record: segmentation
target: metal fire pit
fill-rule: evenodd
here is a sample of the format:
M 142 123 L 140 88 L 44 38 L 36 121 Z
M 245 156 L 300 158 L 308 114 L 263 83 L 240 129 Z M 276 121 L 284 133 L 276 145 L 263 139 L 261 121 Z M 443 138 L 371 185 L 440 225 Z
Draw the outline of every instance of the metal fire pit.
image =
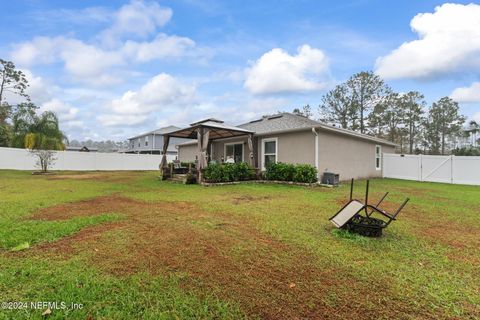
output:
M 357 215 L 351 219 L 347 224 L 345 224 L 343 228 L 351 232 L 359 234 L 363 236 L 372 237 L 378 237 L 382 236 L 382 231 L 384 227 L 385 229 L 386 223 L 382 220 L 372 217 L 368 217 Z

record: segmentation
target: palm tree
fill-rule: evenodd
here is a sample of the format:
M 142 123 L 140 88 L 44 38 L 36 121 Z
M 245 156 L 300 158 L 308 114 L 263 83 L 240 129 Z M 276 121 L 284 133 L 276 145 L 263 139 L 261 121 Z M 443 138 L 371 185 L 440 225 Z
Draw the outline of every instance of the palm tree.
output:
M 66 137 L 59 128 L 58 119 L 55 113 L 48 111 L 43 113 L 39 116 L 35 115 L 32 122 L 29 127 L 29 132 L 24 135 L 24 147 L 30 150 L 31 153 L 37 157 L 37 164 L 40 168 L 42 172 L 46 173 L 48 169 L 56 159 L 54 150 L 64 150 L 65 148 Z
M 30 124 L 29 132 L 24 137 L 24 147 L 28 149 L 45 150 L 64 150 L 65 148 L 66 137 L 59 127 L 58 119 L 54 112 L 46 111 L 39 116 L 35 116 L 33 123 Z

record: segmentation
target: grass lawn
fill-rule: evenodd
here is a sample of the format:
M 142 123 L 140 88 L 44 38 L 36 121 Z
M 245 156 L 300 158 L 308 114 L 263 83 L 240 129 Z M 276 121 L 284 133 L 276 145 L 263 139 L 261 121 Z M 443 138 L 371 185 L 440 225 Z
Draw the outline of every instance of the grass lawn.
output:
M 240 318 L 281 319 L 304 318 L 327 319 L 480 319 L 480 187 L 439 184 L 383 179 L 370 181 L 372 203 L 386 190 L 392 192 L 386 207 L 392 210 L 407 196 L 412 200 L 380 239 L 365 238 L 335 230 L 328 219 L 347 200 L 348 185 L 334 189 L 301 187 L 282 185 L 242 185 L 215 187 L 176 184 L 157 181 L 158 172 L 138 172 L 86 173 L 64 172 L 49 176 L 33 176 L 28 172 L 0 171 L 0 302 L 58 302 L 58 309 L 51 307 L 48 319 L 236 319 Z M 23 306 L 20 310 L 9 310 L 10 304 L 0 309 L 0 319 L 41 318 L 48 306 L 40 305 L 38 309 Z M 357 182 L 356 197 L 363 197 L 364 182 Z M 70 303 L 79 303 L 74 310 Z

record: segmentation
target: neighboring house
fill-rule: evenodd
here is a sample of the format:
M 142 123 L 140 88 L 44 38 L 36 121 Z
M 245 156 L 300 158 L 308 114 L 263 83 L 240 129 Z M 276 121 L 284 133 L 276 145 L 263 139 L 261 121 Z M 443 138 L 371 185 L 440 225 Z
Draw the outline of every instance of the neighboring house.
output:
M 228 158 L 232 158 L 236 161 L 248 161 L 249 154 L 253 153 L 253 162 L 255 166 L 264 170 L 268 163 L 277 162 L 309 164 L 317 168 L 320 179 L 323 172 L 332 172 L 340 174 L 340 179 L 345 180 L 353 178 L 382 177 L 382 153 L 394 153 L 396 145 L 389 141 L 315 121 L 302 116 L 290 113 L 281 113 L 271 116 L 265 116 L 260 119 L 236 126 L 253 132 L 253 150 L 249 150 L 247 136 L 221 139 L 212 141 L 208 150 L 210 158 L 218 162 L 224 161 Z M 193 140 L 177 145 L 179 161 L 194 161 L 198 154 L 196 141 Z M 223 121 L 216 120 L 219 124 Z
M 181 129 L 175 126 L 168 126 L 133 137 L 128 139 L 129 141 L 128 149 L 121 152 L 126 153 L 153 154 L 161 154 L 164 142 L 163 137 L 164 134 L 173 131 Z M 190 140 L 178 138 L 171 138 L 167 151 L 167 155 L 171 155 L 176 156 L 177 152 L 176 145 Z
M 84 146 L 80 147 L 66 146 L 65 151 L 69 151 L 84 152 L 98 152 L 98 148 Z

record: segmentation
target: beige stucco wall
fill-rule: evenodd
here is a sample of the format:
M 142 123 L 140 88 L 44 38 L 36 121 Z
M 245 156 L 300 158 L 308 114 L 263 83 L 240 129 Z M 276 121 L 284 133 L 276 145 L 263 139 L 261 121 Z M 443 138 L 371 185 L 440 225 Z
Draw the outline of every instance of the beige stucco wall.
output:
M 368 141 L 335 133 L 318 130 L 319 136 L 319 170 L 320 174 L 326 171 L 332 172 L 340 174 L 340 180 L 346 180 L 354 178 L 382 177 L 382 171 L 375 168 L 375 145 L 381 145 L 381 153 L 394 153 L 394 146 L 383 145 Z
M 191 144 L 187 145 L 182 145 L 178 146 L 178 159 L 182 162 L 190 162 L 195 161 L 195 158 L 197 154 L 197 144 Z
M 375 147 L 378 143 L 340 134 L 317 129 L 318 135 L 318 164 L 319 178 L 321 178 L 322 173 L 326 171 L 338 173 L 341 180 L 347 180 L 353 178 L 382 177 L 382 171 L 375 168 Z M 277 150 L 277 161 L 288 163 L 301 164 L 309 164 L 315 167 L 315 136 L 309 128 L 308 130 L 255 137 L 253 143 L 256 156 L 256 161 L 255 166 L 260 168 L 262 156 L 262 139 L 273 138 L 277 138 L 278 143 Z M 213 142 L 213 159 L 219 162 L 224 155 L 224 147 L 226 143 L 236 142 L 242 142 L 244 145 L 244 161 L 248 162 L 248 158 L 250 151 L 248 147 L 247 137 L 222 140 L 217 140 Z M 178 157 L 180 161 L 194 161 L 197 154 L 197 144 L 191 145 L 178 146 Z M 381 153 L 394 153 L 396 149 L 392 146 L 380 144 L 382 148 Z M 207 151 L 211 152 L 211 148 Z
M 286 163 L 301 164 L 309 164 L 315 166 L 315 135 L 309 130 L 304 131 L 285 133 L 273 135 L 269 135 L 258 137 L 257 145 L 258 151 L 258 167 L 261 167 L 262 151 L 262 139 L 277 138 L 278 140 L 277 153 L 277 161 Z

